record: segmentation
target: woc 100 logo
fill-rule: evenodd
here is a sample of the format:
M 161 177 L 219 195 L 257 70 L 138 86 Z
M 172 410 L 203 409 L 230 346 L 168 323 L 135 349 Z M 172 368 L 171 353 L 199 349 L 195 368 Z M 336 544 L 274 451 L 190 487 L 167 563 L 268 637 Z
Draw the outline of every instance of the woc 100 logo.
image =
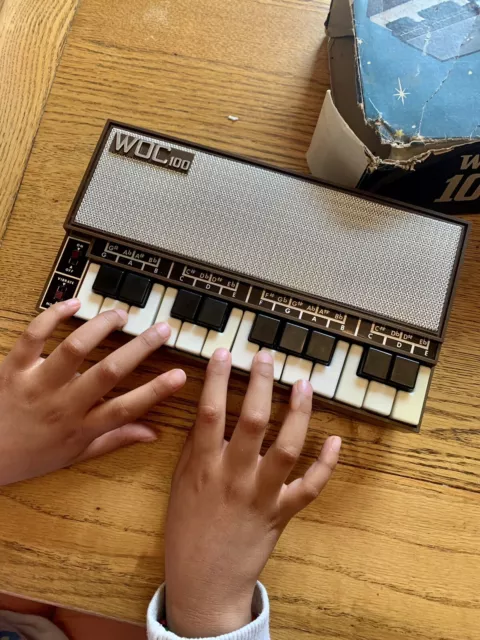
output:
M 109 149 L 111 153 L 132 158 L 154 165 L 175 171 L 184 173 L 188 173 L 194 158 L 194 154 L 186 151 L 173 148 L 162 142 L 147 141 L 132 135 L 116 132 Z

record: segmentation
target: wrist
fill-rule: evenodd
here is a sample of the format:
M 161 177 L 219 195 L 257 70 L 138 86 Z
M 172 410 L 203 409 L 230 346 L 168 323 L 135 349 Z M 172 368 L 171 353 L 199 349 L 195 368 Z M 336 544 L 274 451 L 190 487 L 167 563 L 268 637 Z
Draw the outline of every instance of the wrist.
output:
M 252 603 L 254 587 L 243 594 L 237 594 L 233 597 L 226 597 L 225 593 L 219 594 L 207 589 L 198 597 L 190 597 L 185 593 L 179 598 L 170 590 L 167 583 L 166 592 L 166 615 L 168 628 L 179 637 L 190 638 L 215 637 L 236 631 L 252 622 Z

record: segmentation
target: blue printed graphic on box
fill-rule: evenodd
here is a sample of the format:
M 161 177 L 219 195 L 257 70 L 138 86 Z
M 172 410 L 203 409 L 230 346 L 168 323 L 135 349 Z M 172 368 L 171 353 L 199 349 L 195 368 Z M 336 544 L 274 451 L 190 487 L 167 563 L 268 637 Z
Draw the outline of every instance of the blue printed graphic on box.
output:
M 366 119 L 376 128 L 385 142 L 400 144 L 435 141 L 474 141 L 480 138 L 480 0 L 354 0 L 354 13 L 359 80 Z
M 0 630 L 0 640 L 21 640 L 21 637 L 15 632 L 8 631 L 4 631 Z

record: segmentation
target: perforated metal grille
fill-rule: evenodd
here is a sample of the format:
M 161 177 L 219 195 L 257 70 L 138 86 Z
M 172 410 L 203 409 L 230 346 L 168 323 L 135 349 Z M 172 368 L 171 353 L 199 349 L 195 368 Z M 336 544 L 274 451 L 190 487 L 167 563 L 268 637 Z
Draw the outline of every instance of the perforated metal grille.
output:
M 131 132 L 113 128 L 74 221 L 103 232 L 115 234 L 230 271 L 271 282 L 276 285 L 320 297 L 432 331 L 438 331 L 462 229 L 459 224 L 402 211 L 279 173 L 194 150 L 195 156 L 189 174 L 183 174 L 110 153 L 108 149 L 116 131 Z M 165 143 L 172 147 L 192 151 L 188 147 Z M 161 142 L 161 139 L 139 136 L 148 141 Z

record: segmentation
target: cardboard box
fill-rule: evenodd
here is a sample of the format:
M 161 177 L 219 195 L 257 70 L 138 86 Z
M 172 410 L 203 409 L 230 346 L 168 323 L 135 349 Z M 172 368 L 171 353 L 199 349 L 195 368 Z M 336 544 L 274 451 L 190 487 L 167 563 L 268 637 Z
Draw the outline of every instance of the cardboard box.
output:
M 480 4 L 474 0 L 332 0 L 327 26 L 332 92 L 327 94 L 307 157 L 310 170 L 315 176 L 349 187 L 354 187 L 449 214 L 480 213 Z

